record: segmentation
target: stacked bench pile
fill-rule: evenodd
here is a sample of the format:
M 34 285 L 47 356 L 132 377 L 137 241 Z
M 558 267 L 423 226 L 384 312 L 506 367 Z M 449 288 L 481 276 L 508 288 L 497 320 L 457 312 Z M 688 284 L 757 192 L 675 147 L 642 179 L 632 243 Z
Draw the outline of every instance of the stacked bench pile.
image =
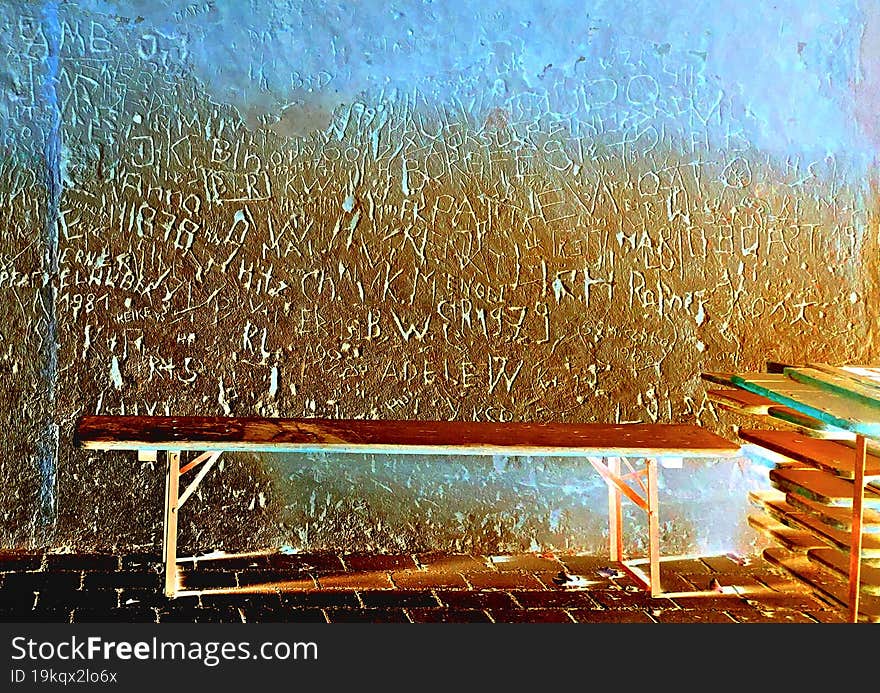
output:
M 880 622 L 880 369 L 866 366 L 836 366 L 820 363 L 801 366 L 778 364 L 767 372 L 733 373 L 703 373 L 709 399 L 724 409 L 756 418 L 771 428 L 739 428 L 738 434 L 744 443 L 744 454 L 755 453 L 774 463 L 769 472 L 769 488 L 750 493 L 750 501 L 761 511 L 749 516 L 749 524 L 769 537 L 776 545 L 765 550 L 763 556 L 821 594 L 848 609 L 850 621 Z
M 312 453 L 358 453 L 444 455 L 575 456 L 588 460 L 608 485 L 609 556 L 656 597 L 664 593 L 660 581 L 658 466 L 682 467 L 683 458 L 712 459 L 738 457 L 740 446 L 699 426 L 686 424 L 520 423 L 400 420 L 392 421 L 303 418 L 106 416 L 84 416 L 78 421 L 74 442 L 84 449 L 134 451 L 143 460 L 157 460 L 160 453 L 165 457 L 166 490 L 164 508 L 164 538 L 165 594 L 171 598 L 179 594 L 177 542 L 178 513 L 223 452 Z M 621 502 L 624 496 L 647 513 L 648 557 L 624 557 Z M 193 479 L 181 490 L 181 480 L 192 472 Z

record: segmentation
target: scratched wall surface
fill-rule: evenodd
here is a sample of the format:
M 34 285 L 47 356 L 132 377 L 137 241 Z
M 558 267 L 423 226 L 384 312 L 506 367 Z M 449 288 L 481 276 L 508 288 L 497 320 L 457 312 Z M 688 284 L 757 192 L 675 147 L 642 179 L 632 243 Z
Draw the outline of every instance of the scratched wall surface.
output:
M 53 477 L 56 462 L 53 405 L 53 366 L 57 331 L 53 303 L 53 284 L 48 280 L 53 266 L 53 231 L 47 211 L 54 184 L 44 165 L 47 156 L 53 156 L 52 140 L 56 124 L 43 104 L 52 88 L 48 79 L 53 65 L 45 44 L 34 40 L 41 30 L 40 14 L 21 15 L 6 5 L 0 9 L 0 38 L 5 48 L 0 77 L 4 97 L 0 103 L 0 130 L 2 134 L 2 154 L 0 158 L 0 194 L 4 216 L 0 238 L 0 440 L 0 490 L 0 534 L 3 544 L 17 545 L 45 541 L 54 514 Z
M 696 422 L 728 435 L 735 420 L 707 403 L 700 371 L 760 369 L 766 360 L 850 362 L 876 359 L 877 243 L 874 187 L 878 97 L 877 12 L 856 2 L 798 4 L 797 9 L 750 4 L 584 3 L 278 2 L 56 2 L 7 4 L 3 11 L 4 225 L 0 273 L 4 415 L 2 531 L 5 543 L 158 548 L 163 470 L 125 455 L 87 453 L 72 447 L 72 428 L 81 413 L 146 413 L 492 420 Z M 604 485 L 586 461 L 542 459 L 229 455 L 180 517 L 182 551 L 286 545 L 305 550 L 599 550 L 604 544 Z M 663 543 L 668 550 L 751 549 L 758 540 L 746 525 L 748 489 L 766 484 L 763 466 L 745 458 L 665 471 Z

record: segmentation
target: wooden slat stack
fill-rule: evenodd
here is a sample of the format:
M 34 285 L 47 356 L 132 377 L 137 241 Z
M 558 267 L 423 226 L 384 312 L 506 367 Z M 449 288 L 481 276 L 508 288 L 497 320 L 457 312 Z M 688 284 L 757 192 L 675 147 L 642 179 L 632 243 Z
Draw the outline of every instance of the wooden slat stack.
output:
M 761 373 L 705 373 L 702 378 L 713 385 L 706 390 L 709 400 L 722 409 L 754 417 L 773 429 L 739 428 L 738 437 L 775 464 L 769 473 L 770 488 L 750 493 L 750 500 L 757 510 L 748 517 L 749 524 L 777 544 L 763 551 L 764 559 L 793 575 L 821 595 L 843 607 L 848 607 L 853 498 L 858 491 L 853 481 L 855 464 L 855 433 L 840 426 L 854 422 L 861 434 L 869 436 L 863 495 L 862 540 L 858 606 L 858 621 L 880 622 L 880 368 L 865 366 L 836 367 L 825 364 L 810 364 L 804 367 L 780 367 Z

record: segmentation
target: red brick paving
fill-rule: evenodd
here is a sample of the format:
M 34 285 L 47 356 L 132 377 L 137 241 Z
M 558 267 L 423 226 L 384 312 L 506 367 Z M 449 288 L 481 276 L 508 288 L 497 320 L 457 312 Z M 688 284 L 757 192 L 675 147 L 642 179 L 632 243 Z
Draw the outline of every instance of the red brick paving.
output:
M 353 554 L 286 554 L 210 555 L 181 563 L 181 583 L 186 592 L 171 600 L 162 593 L 162 565 L 158 556 L 146 553 L 119 555 L 4 551 L 0 551 L 0 621 L 35 622 L 376 622 L 427 623 L 480 622 L 509 623 L 846 623 L 846 610 L 819 597 L 760 558 L 742 562 L 726 555 L 689 558 L 662 563 L 663 586 L 667 591 L 700 592 L 651 598 L 630 576 L 619 571 L 603 556 L 528 554 L 486 556 L 435 552 L 415 555 Z M 580 586 L 573 587 L 554 579 L 566 575 L 581 578 Z M 709 592 L 710 583 L 718 586 L 721 592 Z
M 395 586 L 402 589 L 464 589 L 468 587 L 463 575 L 459 573 L 440 570 L 405 570 L 391 573 L 391 579 Z

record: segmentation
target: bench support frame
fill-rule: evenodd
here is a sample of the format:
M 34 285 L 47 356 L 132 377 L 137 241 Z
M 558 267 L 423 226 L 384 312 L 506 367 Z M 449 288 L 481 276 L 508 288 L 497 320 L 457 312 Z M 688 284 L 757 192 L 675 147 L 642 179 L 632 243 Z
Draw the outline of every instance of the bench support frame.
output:
M 589 461 L 605 480 L 608 488 L 609 558 L 635 579 L 650 592 L 653 598 L 663 595 L 660 573 L 659 517 L 659 505 L 657 459 L 653 458 L 645 458 L 645 467 L 641 470 L 635 470 L 627 474 L 621 474 L 621 457 L 609 457 L 606 462 L 601 458 L 590 457 Z M 624 554 L 623 544 L 622 500 L 624 494 L 646 512 L 648 520 L 648 575 L 639 566 L 647 559 L 627 559 Z M 626 482 L 633 479 L 637 481 L 643 496 Z M 643 476 L 647 478 L 647 487 L 640 481 Z M 624 457 L 623 462 L 629 467 L 628 462 Z
M 606 458 L 588 457 L 589 462 L 604 479 L 608 487 L 609 558 L 636 580 L 655 597 L 664 595 L 661 583 L 660 566 L 658 471 L 658 459 L 644 457 L 644 469 L 633 469 L 627 458 L 610 456 Z M 195 491 L 223 452 L 215 450 L 205 452 L 181 467 L 181 450 L 169 450 L 165 452 L 166 464 L 166 491 L 165 495 L 163 556 L 164 570 L 164 594 L 173 599 L 179 591 L 177 547 L 178 511 Z M 626 558 L 623 549 L 623 532 L 622 499 L 624 495 L 647 513 L 648 535 L 648 556 L 644 558 Z M 195 477 L 181 494 L 180 481 L 182 476 L 202 464 Z M 648 567 L 647 573 L 639 566 L 646 563 Z M 622 463 L 629 471 L 625 473 L 621 472 Z
M 180 451 L 166 451 L 166 486 L 164 516 L 163 560 L 165 565 L 165 574 L 164 589 L 166 596 L 173 597 L 177 591 L 177 532 L 179 499 Z
M 209 451 L 200 455 L 182 467 L 180 465 L 181 451 L 169 450 L 165 452 L 166 462 L 166 483 L 164 513 L 163 563 L 164 567 L 164 594 L 169 597 L 175 597 L 178 591 L 177 554 L 177 538 L 179 510 L 194 492 L 221 455 L 223 451 Z M 203 465 L 194 478 L 181 494 L 180 490 L 180 479 L 182 475 L 198 466 Z M 151 451 L 147 454 L 156 459 L 158 451 Z

